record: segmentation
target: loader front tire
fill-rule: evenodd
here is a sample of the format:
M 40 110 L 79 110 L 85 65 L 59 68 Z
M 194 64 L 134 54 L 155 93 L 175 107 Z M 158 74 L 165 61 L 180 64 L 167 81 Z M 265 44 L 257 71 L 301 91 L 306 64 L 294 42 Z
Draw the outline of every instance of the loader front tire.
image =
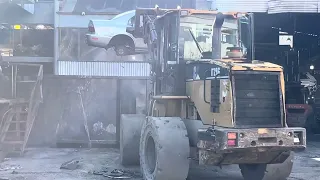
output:
M 140 140 L 141 128 L 143 123 L 146 119 L 146 115 L 134 114 L 122 114 L 120 120 L 120 158 L 121 164 L 125 166 L 134 165 L 139 165 L 139 144 Z
M 189 159 L 188 159 L 190 150 L 189 145 L 189 141 L 187 132 L 186 127 L 184 123 L 181 118 L 177 117 L 148 117 L 146 121 L 143 124 L 141 133 L 140 146 L 140 163 L 141 171 L 145 180 L 184 180 L 187 178 L 189 169 Z

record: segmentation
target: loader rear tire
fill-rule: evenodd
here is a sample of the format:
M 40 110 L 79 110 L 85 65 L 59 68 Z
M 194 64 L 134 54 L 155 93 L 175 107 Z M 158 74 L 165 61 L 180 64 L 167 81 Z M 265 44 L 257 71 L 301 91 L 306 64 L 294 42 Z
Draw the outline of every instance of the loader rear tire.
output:
M 243 164 L 239 165 L 239 166 L 241 170 L 241 173 L 244 179 L 245 180 L 263 180 L 263 178 L 264 178 L 267 165 L 265 164 Z
M 142 127 L 140 143 L 140 163 L 141 171 L 145 180 L 184 180 L 187 178 L 189 169 L 189 159 L 188 159 L 190 150 L 189 145 L 189 141 L 187 132 L 186 127 L 184 123 L 181 118 L 177 117 L 149 117 L 144 123 Z
M 269 164 L 245 165 L 239 165 L 242 174 L 244 179 L 247 180 L 285 180 L 290 176 L 292 169 L 293 166 L 294 152 L 290 152 L 290 155 L 283 163 L 279 164 Z
M 290 175 L 292 170 L 294 157 L 294 152 L 290 152 L 290 155 L 283 163 L 279 164 L 268 164 L 267 167 L 265 177 L 262 179 L 265 180 L 286 180 Z
M 134 114 L 122 114 L 120 120 L 120 158 L 121 164 L 125 166 L 134 165 L 139 165 L 139 144 L 140 140 L 141 128 L 143 123 L 146 119 L 146 115 Z

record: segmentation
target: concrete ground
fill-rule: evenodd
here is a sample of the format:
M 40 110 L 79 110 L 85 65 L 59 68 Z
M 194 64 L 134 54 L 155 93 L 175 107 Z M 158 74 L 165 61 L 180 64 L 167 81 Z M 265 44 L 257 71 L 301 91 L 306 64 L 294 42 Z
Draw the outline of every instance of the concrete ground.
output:
M 119 153 L 117 149 L 64 149 L 42 148 L 38 148 L 36 149 L 28 149 L 23 157 L 7 158 L 4 162 L 0 164 L 0 180 L 6 179 L 9 180 L 90 180 L 101 180 L 112 179 L 115 171 L 113 170 L 120 170 L 116 173 L 126 173 L 123 175 L 129 179 L 141 180 L 141 176 L 138 167 L 133 167 L 129 169 L 124 168 L 119 165 Z M 289 180 L 318 180 L 320 171 L 320 142 L 309 142 L 306 151 L 297 153 L 294 162 L 294 168 Z M 218 168 L 206 169 L 193 168 L 190 172 L 189 180 L 196 180 L 200 179 L 205 180 L 241 180 L 242 178 L 237 166 L 229 166 L 222 169 Z M 59 169 L 64 162 L 74 159 L 79 160 L 79 167 L 74 170 Z

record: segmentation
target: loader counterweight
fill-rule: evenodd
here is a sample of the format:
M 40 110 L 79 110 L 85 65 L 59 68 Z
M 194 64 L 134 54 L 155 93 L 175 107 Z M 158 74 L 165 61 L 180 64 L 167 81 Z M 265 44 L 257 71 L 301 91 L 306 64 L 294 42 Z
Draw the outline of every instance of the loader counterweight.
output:
M 257 163 L 274 164 L 283 163 L 293 150 L 303 149 L 306 143 L 305 130 L 304 128 L 267 128 L 255 129 L 257 128 L 247 129 L 221 128 L 214 131 L 207 131 L 207 129 L 200 129 L 198 132 L 198 137 L 199 141 L 197 146 L 199 149 L 199 164 L 206 165 L 238 164 L 252 164 Z M 234 136 L 230 136 L 230 134 L 235 134 Z

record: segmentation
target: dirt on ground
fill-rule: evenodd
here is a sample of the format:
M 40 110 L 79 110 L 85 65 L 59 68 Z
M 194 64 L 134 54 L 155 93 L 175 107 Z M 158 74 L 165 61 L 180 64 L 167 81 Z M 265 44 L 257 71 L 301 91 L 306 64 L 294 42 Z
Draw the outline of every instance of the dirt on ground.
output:
M 84 180 L 128 179 L 136 180 L 142 180 L 139 167 L 128 167 L 126 168 L 120 165 L 119 158 L 119 153 L 118 149 L 108 148 L 93 149 L 47 148 L 36 148 L 32 149 L 27 149 L 26 153 L 21 157 L 6 158 L 5 161 L 0 164 L 0 180 Z M 289 179 L 290 180 L 315 180 L 319 179 L 320 165 L 320 142 L 312 142 L 308 144 L 308 148 L 303 152 L 296 153 L 293 171 Z M 230 166 L 225 166 L 221 169 L 218 167 L 212 168 L 196 167 L 192 167 L 190 171 L 188 180 L 213 180 L 242 180 L 239 169 L 235 164 Z

